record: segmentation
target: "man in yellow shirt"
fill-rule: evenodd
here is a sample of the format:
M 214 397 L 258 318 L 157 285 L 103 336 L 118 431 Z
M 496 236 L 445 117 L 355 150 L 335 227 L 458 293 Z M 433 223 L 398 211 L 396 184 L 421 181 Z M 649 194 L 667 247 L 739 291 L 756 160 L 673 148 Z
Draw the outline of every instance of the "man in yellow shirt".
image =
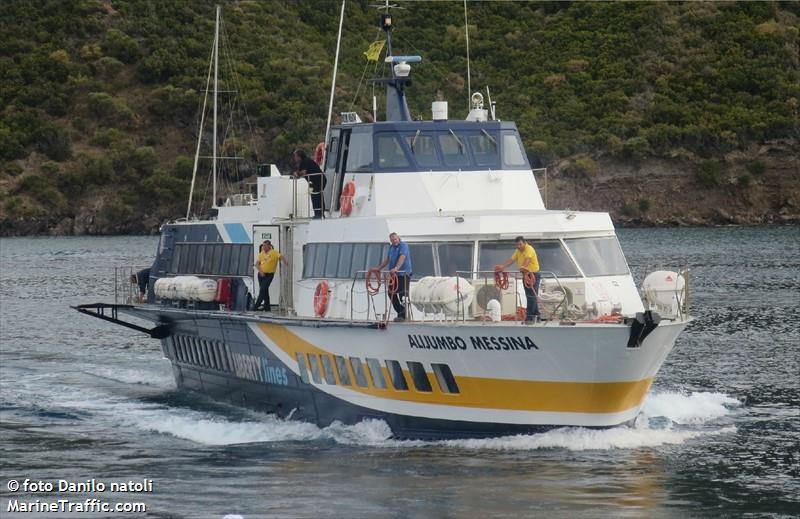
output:
M 537 255 L 533 247 L 527 243 L 523 236 L 517 236 L 515 240 L 516 249 L 512 256 L 505 262 L 501 265 L 497 265 L 496 269 L 502 270 L 515 261 L 522 273 L 531 272 L 535 274 L 535 280 L 533 286 L 529 287 L 525 283 L 524 288 L 527 300 L 526 321 L 535 321 L 539 316 L 537 297 L 541 280 L 539 273 L 540 268 Z
M 255 266 L 258 271 L 259 293 L 253 308 L 257 310 L 271 311 L 271 306 L 270 301 L 269 288 L 274 278 L 278 266 L 278 262 L 282 261 L 285 265 L 289 264 L 279 251 L 273 248 L 270 240 L 266 240 L 261 244 L 259 254 Z M 263 303 L 263 308 L 258 307 Z

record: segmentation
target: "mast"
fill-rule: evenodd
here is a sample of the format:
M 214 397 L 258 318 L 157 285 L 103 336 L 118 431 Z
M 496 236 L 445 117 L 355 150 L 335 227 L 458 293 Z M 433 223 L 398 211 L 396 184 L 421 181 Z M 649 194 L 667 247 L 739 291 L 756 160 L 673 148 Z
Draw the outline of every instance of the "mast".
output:
M 212 167 L 213 188 L 212 189 L 212 208 L 217 208 L 217 118 L 217 105 L 218 83 L 218 51 L 220 6 L 216 5 L 216 19 L 214 45 L 214 79 L 213 102 L 213 134 Z
M 397 5 L 390 5 L 388 0 L 384 0 L 386 5 L 380 8 L 385 10 L 380 19 L 380 25 L 386 36 L 386 46 L 387 52 L 385 61 L 390 64 L 391 74 L 389 78 L 374 80 L 386 84 L 386 121 L 410 121 L 411 117 L 405 96 L 404 89 L 409 82 L 408 76 L 411 69 L 408 63 L 422 61 L 420 56 L 393 56 L 392 37 L 393 24 L 390 9 Z
M 340 17 L 338 34 L 334 66 L 328 113 L 324 143 L 325 147 L 327 148 L 330 130 L 336 80 L 340 47 L 343 20 L 346 0 L 342 0 L 342 4 Z
M 213 63 L 214 51 L 214 44 L 212 44 L 212 53 L 209 62 L 205 92 L 201 113 L 201 117 L 199 125 L 195 155 L 193 163 L 192 177 L 186 215 L 186 220 L 190 219 L 194 187 L 195 187 L 197 170 L 199 162 L 203 131 L 205 120 L 206 110 Z

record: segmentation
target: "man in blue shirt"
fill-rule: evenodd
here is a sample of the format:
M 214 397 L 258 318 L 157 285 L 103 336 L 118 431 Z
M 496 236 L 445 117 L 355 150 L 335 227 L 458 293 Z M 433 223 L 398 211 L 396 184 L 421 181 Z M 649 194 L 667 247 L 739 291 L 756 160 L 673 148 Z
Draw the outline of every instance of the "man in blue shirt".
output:
M 388 256 L 383 261 L 377 268 L 381 270 L 388 265 L 391 273 L 397 273 L 398 283 L 398 288 L 396 293 L 392 297 L 392 304 L 397 314 L 395 321 L 404 321 L 406 318 L 406 308 L 403 301 L 408 291 L 409 282 L 412 271 L 412 266 L 409 248 L 407 244 L 401 240 L 398 234 L 393 232 L 389 236 L 391 245 L 388 252 Z

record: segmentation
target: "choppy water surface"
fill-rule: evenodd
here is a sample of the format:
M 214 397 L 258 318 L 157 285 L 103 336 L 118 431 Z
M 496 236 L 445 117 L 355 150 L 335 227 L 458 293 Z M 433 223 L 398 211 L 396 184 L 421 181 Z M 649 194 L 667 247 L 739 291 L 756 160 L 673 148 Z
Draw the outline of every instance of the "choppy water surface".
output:
M 658 377 L 636 426 L 599 430 L 565 428 L 541 434 L 483 440 L 404 442 L 391 440 L 382 421 L 321 429 L 217 404 L 199 396 L 176 391 L 168 362 L 162 359 L 157 342 L 130 331 L 75 313 L 68 305 L 113 300 L 113 266 L 149 264 L 157 243 L 152 237 L 2 239 L 0 247 L 0 516 L 7 517 L 8 479 L 116 481 L 133 478 L 154 480 L 154 493 L 139 495 L 148 505 L 147 517 L 218 517 L 234 512 L 246 517 L 679 517 L 800 516 L 800 228 L 775 228 L 667 229 L 622 230 L 619 237 L 638 282 L 648 266 L 690 264 L 693 313 L 697 319 L 680 339 Z

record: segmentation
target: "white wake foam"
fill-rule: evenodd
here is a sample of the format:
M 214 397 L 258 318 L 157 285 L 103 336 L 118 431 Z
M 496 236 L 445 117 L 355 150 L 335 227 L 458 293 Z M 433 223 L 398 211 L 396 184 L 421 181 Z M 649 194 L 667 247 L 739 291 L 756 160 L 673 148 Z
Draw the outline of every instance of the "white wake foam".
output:
M 741 402 L 722 393 L 691 393 L 663 392 L 649 395 L 641 416 L 634 426 L 623 426 L 600 430 L 577 427 L 565 427 L 538 434 L 508 436 L 499 438 L 432 441 L 401 441 L 391 439 L 391 431 L 385 422 L 378 420 L 366 420 L 354 425 L 344 425 L 337 422 L 328 427 L 321 429 L 310 423 L 279 419 L 273 416 L 253 413 L 255 420 L 235 421 L 200 411 L 168 408 L 149 408 L 141 406 L 128 414 L 128 420 L 139 429 L 161 433 L 207 445 L 227 445 L 266 442 L 330 440 L 341 444 L 399 448 L 438 446 L 469 449 L 514 450 L 565 449 L 574 451 L 628 449 L 680 444 L 697 437 L 735 432 L 735 427 L 709 428 L 696 426 L 729 414 Z
M 722 393 L 694 392 L 688 395 L 676 392 L 649 393 L 641 412 L 648 417 L 664 417 L 677 424 L 698 424 L 722 417 L 730 413 L 732 408 L 738 407 L 742 402 Z

